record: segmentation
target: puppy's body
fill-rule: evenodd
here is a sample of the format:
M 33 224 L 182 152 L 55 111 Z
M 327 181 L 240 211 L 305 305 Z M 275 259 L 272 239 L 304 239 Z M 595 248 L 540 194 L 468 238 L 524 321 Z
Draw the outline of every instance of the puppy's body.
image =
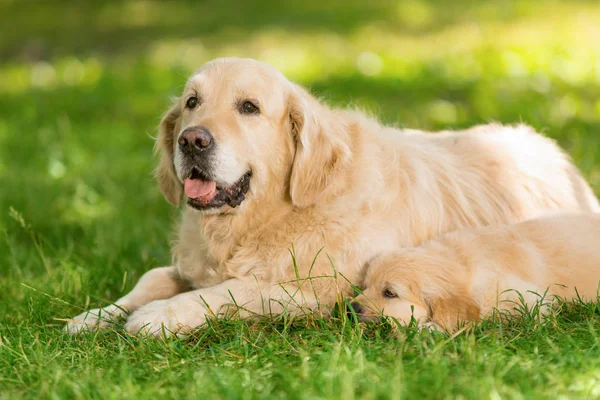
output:
M 104 311 L 111 315 L 142 308 L 131 315 L 125 327 L 133 333 L 145 326 L 152 332 L 159 332 L 161 324 L 171 331 L 202 324 L 206 315 L 234 302 L 244 315 L 333 306 L 338 295 L 350 292 L 348 281 L 359 282 L 364 263 L 379 253 L 407 246 L 413 246 L 439 234 L 466 227 L 518 221 L 556 210 L 600 211 L 597 199 L 570 160 L 554 143 L 525 126 L 486 125 L 459 132 L 426 133 L 384 127 L 360 112 L 330 109 L 270 67 L 252 60 L 222 59 L 206 64 L 190 78 L 182 96 L 162 121 L 157 146 L 162 158 L 156 174 L 163 192 L 170 202 L 178 205 L 185 191 L 190 198 L 184 211 L 174 251 L 175 266 L 156 273 L 170 291 L 155 291 L 162 284 L 152 277 Z M 67 328 L 72 331 L 104 324 L 95 312 L 81 315 Z M 211 145 L 191 148 L 185 136 L 211 133 Z M 213 206 L 222 192 L 235 193 L 241 204 Z M 239 191 L 245 176 L 251 176 L 247 192 Z M 296 260 L 295 266 L 289 251 L 293 244 Z
M 517 224 L 473 228 L 447 234 L 428 242 L 417 248 L 399 250 L 377 257 L 370 265 L 365 282 L 366 290 L 357 300 L 363 306 L 364 315 L 372 315 L 380 311 L 405 323 L 410 322 L 411 314 L 422 323 L 430 321 L 451 331 L 464 322 L 489 315 L 494 309 L 511 313 L 521 304 L 520 294 L 528 306 L 535 304 L 546 294 L 545 302 L 556 296 L 569 300 L 578 297 L 588 301 L 597 299 L 600 277 L 600 214 L 564 214 L 525 221 Z

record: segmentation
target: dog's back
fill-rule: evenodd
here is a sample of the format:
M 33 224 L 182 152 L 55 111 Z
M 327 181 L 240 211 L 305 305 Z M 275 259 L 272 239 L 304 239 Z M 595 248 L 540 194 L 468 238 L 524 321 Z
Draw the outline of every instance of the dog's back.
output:
M 449 133 L 446 141 L 452 141 L 452 145 L 448 143 L 445 145 L 465 163 L 483 172 L 490 186 L 499 187 L 517 200 L 514 211 L 526 219 L 534 218 L 534 215 L 543 215 L 539 211 L 544 209 L 580 212 L 600 212 L 600 203 L 587 183 L 569 157 L 554 141 L 535 132 L 531 127 L 524 125 L 508 126 L 495 124 L 477 126 L 466 131 Z
M 556 212 L 600 212 L 600 205 L 592 190 L 568 157 L 554 142 L 524 125 L 512 126 L 489 124 L 462 131 L 449 131 L 437 133 L 385 130 L 380 134 L 381 152 L 370 151 L 371 156 L 357 165 L 368 166 L 367 182 L 356 181 L 354 187 L 358 190 L 348 191 L 348 196 L 340 196 L 339 201 L 346 205 L 351 204 L 362 197 L 368 204 L 379 231 L 386 223 L 395 224 L 411 235 L 407 237 L 400 234 L 400 246 L 412 246 L 450 231 L 493 224 L 514 223 Z M 357 174 L 365 173 L 366 169 L 362 167 Z M 407 219 L 411 226 L 406 229 Z M 378 219 L 376 213 L 382 214 Z

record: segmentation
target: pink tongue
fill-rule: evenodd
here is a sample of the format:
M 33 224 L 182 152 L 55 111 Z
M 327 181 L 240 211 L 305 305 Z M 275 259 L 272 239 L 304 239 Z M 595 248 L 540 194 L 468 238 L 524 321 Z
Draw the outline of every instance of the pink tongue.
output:
M 215 195 L 216 189 L 216 183 L 213 181 L 206 181 L 199 179 L 189 179 L 189 178 L 185 180 L 184 190 L 188 198 L 204 200 L 209 200 Z

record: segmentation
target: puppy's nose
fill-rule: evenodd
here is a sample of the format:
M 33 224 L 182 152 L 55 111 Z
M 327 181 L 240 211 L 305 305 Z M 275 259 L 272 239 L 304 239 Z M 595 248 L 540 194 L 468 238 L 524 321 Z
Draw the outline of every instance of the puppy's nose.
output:
M 364 308 L 363 307 L 360 303 L 356 302 L 350 302 L 352 303 L 348 303 L 348 308 L 347 313 L 349 317 L 351 317 L 353 312 L 357 315 L 359 315 L 363 312 Z
M 213 138 L 208 129 L 204 127 L 191 127 L 185 129 L 181 134 L 178 140 L 179 147 L 184 154 L 195 154 L 207 149 L 213 144 Z

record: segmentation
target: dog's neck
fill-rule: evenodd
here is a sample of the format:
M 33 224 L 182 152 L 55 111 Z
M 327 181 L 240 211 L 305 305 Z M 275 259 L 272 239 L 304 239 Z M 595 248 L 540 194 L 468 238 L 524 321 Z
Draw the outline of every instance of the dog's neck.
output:
M 246 238 L 275 224 L 292 211 L 293 207 L 287 193 L 284 189 L 264 192 L 269 193 L 279 193 L 275 196 L 260 196 L 251 200 L 246 204 L 241 204 L 240 209 L 230 213 L 211 215 L 202 215 L 198 217 L 199 228 L 208 245 L 208 251 L 217 264 L 222 265 L 232 257 L 236 249 Z

